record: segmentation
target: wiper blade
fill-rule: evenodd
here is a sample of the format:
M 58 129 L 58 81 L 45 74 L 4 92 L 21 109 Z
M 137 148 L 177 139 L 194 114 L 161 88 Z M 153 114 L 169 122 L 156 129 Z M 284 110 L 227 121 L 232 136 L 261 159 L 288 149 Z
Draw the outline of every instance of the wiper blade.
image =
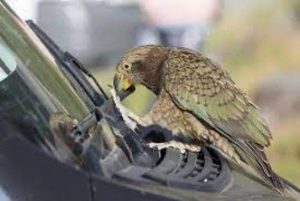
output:
M 92 74 L 73 56 L 69 52 L 61 50 L 57 44 L 45 33 L 31 20 L 25 21 L 32 30 L 42 42 L 55 59 L 57 64 L 64 73 L 69 80 L 90 109 L 90 111 L 94 110 L 95 106 L 101 106 L 108 98 L 104 91 Z M 101 94 L 95 90 L 91 84 L 87 79 L 82 73 L 82 72 L 93 80 L 101 93 Z

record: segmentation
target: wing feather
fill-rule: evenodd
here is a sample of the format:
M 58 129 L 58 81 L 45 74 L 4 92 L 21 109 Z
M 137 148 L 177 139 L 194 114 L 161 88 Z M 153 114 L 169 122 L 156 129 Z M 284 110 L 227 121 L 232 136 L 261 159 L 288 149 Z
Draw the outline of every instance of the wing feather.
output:
M 209 59 L 189 50 L 181 49 L 175 49 L 171 54 L 169 58 L 165 63 L 164 70 L 165 79 L 164 86 L 166 90 L 179 107 L 193 114 L 207 123 L 214 128 L 221 130 L 228 137 L 235 139 L 250 141 L 265 147 L 270 145 L 271 134 L 269 130 L 254 104 L 250 102 L 244 93 L 236 87 L 234 83 L 229 77 L 227 73 Z

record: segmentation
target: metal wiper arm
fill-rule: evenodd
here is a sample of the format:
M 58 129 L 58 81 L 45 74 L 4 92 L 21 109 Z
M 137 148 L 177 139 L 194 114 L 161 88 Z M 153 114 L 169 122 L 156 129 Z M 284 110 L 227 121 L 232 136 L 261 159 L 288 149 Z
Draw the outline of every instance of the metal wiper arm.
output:
M 81 88 L 77 91 L 81 91 L 85 94 L 78 94 L 85 97 L 82 97 L 91 111 L 94 110 L 94 106 L 101 106 L 104 102 L 104 101 L 108 99 L 102 88 L 91 73 L 73 56 L 69 52 L 61 50 L 57 44 L 47 36 L 47 34 L 42 31 L 32 20 L 25 21 L 33 31 L 46 47 L 51 54 L 52 54 L 56 61 L 58 65 L 65 74 L 69 80 L 75 88 Z M 87 79 L 82 73 L 82 72 L 88 76 L 92 78 L 102 94 L 98 93 L 93 87 Z M 89 99 L 88 101 L 86 97 Z

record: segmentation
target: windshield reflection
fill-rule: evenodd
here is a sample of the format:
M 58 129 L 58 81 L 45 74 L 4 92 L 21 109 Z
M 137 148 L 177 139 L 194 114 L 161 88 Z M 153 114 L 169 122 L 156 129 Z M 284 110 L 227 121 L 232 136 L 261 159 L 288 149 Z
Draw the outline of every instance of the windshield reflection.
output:
M 1 39 L 0 40 L 0 82 L 3 80 L 16 69 L 16 61 L 13 55 L 9 49 L 5 46 Z

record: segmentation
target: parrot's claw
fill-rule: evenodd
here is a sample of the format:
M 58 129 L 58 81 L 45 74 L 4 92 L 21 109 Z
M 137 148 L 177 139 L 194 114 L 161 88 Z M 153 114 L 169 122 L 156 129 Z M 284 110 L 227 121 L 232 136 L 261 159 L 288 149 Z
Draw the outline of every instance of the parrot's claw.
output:
M 158 148 L 156 149 L 160 150 L 168 148 L 174 148 L 179 149 L 182 154 L 186 153 L 186 151 L 196 152 L 200 152 L 201 151 L 201 147 L 198 145 L 189 144 L 180 142 L 179 141 L 171 140 L 173 141 L 158 143 L 153 142 L 146 144 L 151 148 Z

